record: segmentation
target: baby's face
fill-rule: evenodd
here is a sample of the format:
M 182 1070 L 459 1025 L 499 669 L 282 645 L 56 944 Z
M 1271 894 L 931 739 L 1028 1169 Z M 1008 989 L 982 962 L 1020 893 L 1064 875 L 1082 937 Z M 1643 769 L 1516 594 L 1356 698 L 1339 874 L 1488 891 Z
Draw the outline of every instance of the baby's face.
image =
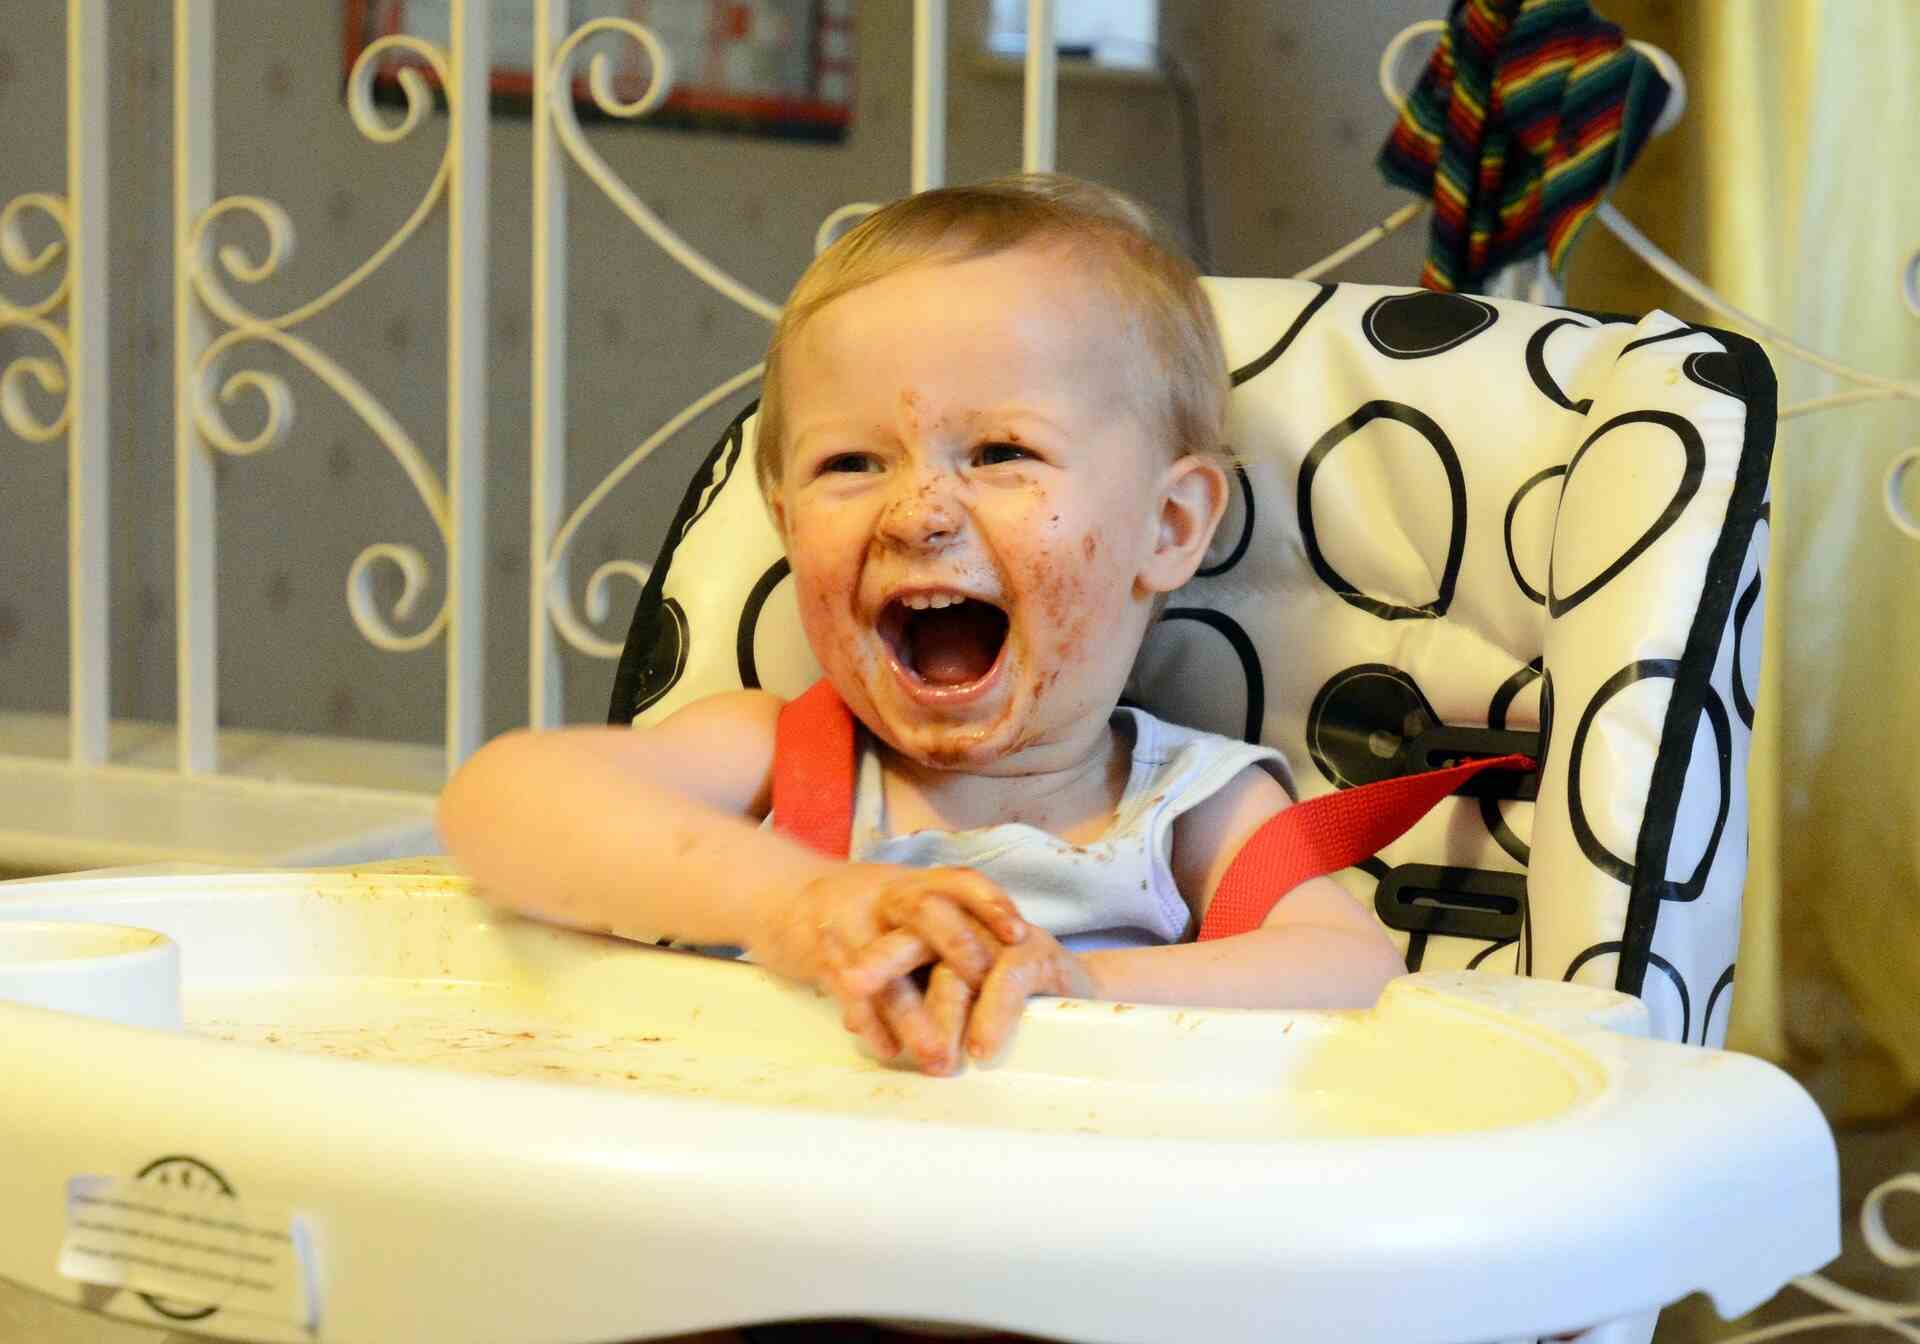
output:
M 990 773 L 1043 767 L 1106 733 L 1105 714 L 1120 693 L 1159 588 L 1149 579 L 1164 483 L 1175 470 L 1169 450 L 1139 412 L 1142 359 L 1125 344 L 1109 302 L 1055 251 L 1022 247 L 989 258 L 917 264 L 834 300 L 801 327 L 783 358 L 787 441 L 782 478 L 773 502 L 793 569 L 805 632 L 827 673 L 855 713 L 894 749 L 926 765 Z

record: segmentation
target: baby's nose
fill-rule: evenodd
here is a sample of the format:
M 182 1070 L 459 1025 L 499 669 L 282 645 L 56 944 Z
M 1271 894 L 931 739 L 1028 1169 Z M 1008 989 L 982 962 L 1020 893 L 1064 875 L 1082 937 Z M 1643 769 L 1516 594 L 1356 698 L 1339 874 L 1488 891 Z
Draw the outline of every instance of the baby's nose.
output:
M 955 537 L 961 528 L 962 512 L 955 498 L 951 479 L 940 473 L 917 473 L 903 481 L 882 516 L 880 525 L 883 535 L 898 544 L 919 547 L 944 545 Z

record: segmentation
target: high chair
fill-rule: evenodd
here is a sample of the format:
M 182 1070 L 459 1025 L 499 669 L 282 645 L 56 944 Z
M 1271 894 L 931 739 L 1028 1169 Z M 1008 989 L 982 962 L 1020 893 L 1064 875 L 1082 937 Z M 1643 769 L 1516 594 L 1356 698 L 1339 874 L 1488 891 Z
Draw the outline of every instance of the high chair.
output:
M 1228 439 L 1243 461 L 1213 555 L 1149 634 L 1129 694 L 1157 715 L 1282 748 L 1305 798 L 1476 757 L 1521 752 L 1541 760 L 1534 774 L 1482 776 L 1373 858 L 1336 875 L 1403 945 L 1409 969 L 1491 969 L 1617 988 L 1644 999 L 1660 1039 L 1718 1046 L 1730 1011 L 1746 845 L 1745 773 L 1759 655 L 1776 385 L 1766 357 L 1750 339 L 1653 314 L 1640 321 L 1463 295 L 1281 280 L 1209 280 L 1234 377 Z M 752 413 L 738 419 L 692 481 L 632 621 L 609 717 L 646 723 L 718 690 L 762 686 L 791 698 L 819 675 L 801 634 L 781 547 L 755 487 Z
M 1599 1326 L 1593 1344 L 1645 1341 L 1659 1307 L 1697 1289 L 1737 1315 L 1837 1253 L 1838 1163 L 1812 1099 L 1770 1064 L 1717 1052 L 1734 973 L 1775 384 L 1751 342 L 1656 314 L 1639 322 L 1509 302 L 1348 285 L 1212 280 L 1236 384 L 1229 432 L 1244 461 L 1215 555 L 1148 636 L 1130 693 L 1154 713 L 1282 746 L 1304 797 L 1516 748 L 1541 763 L 1534 776 L 1484 777 L 1340 880 L 1400 938 L 1410 969 L 1369 1013 L 1244 1012 L 1034 1000 L 1003 1060 L 954 1080 L 889 1070 L 856 1052 L 828 1002 L 751 966 L 555 929 L 502 914 L 433 866 L 326 872 L 113 872 L 0 886 L 0 1320 L 89 1308 L 145 1344 L 163 1327 L 240 1341 L 601 1341 L 807 1317 L 913 1318 L 1109 1344 L 1344 1340 L 1479 1344 Z M 636 612 L 612 701 L 615 721 L 649 720 L 710 691 L 760 684 L 791 697 L 815 681 L 777 541 L 753 481 L 754 420 L 743 414 L 693 479 Z M 143 1249 L 182 1228 L 219 1231 L 214 1277 L 174 1272 Z

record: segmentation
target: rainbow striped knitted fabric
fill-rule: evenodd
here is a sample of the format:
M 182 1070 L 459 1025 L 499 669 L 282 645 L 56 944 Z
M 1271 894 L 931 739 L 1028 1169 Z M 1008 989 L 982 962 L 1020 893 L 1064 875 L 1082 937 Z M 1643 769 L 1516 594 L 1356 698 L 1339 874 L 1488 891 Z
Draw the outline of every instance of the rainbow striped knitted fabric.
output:
M 1430 251 L 1419 283 L 1436 291 L 1477 290 L 1497 269 L 1545 251 L 1556 276 L 1582 226 L 1643 146 L 1668 96 L 1668 86 L 1647 60 L 1627 45 L 1620 28 L 1595 16 L 1587 0 L 1455 0 L 1445 33 L 1377 160 L 1387 181 L 1433 198 Z

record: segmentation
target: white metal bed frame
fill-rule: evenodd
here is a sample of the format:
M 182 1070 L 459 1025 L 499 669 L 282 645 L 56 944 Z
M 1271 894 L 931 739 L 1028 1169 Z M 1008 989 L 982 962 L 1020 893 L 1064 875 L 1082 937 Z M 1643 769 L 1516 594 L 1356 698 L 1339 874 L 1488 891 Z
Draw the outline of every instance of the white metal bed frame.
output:
M 261 341 L 282 349 L 340 396 L 400 465 L 442 537 L 447 557 L 443 604 L 411 629 L 430 561 L 411 545 L 379 542 L 360 552 L 347 577 L 348 610 L 365 639 L 390 652 L 446 643 L 445 768 L 453 769 L 482 743 L 486 399 L 489 15 L 485 0 L 454 0 L 448 48 L 405 36 L 382 37 L 361 54 L 347 84 L 349 115 L 368 140 L 390 145 L 415 133 L 435 101 L 418 73 L 400 74 L 406 109 L 396 122 L 373 107 L 375 65 L 402 48 L 433 68 L 446 94 L 448 138 L 436 172 L 407 221 L 370 257 L 316 298 L 277 315 L 253 312 L 228 289 L 273 277 L 290 252 L 295 224 L 277 203 L 254 195 L 214 198 L 214 0 L 173 0 L 174 161 L 173 174 L 177 714 L 173 772 L 178 790 L 204 788 L 217 773 L 214 452 L 244 457 L 281 444 L 291 424 L 292 392 L 277 374 L 226 367 L 240 346 Z M 67 193 L 24 193 L 0 207 L 0 262 L 22 277 L 65 265 L 54 291 L 31 305 L 0 298 L 0 326 L 34 334 L 52 354 L 17 357 L 0 372 L 0 420 L 28 442 L 68 441 L 70 642 L 66 769 L 97 780 L 113 770 L 108 748 L 108 384 L 106 0 L 67 0 Z M 658 428 L 568 510 L 565 409 L 568 160 L 676 262 L 733 303 L 771 322 L 779 307 L 727 274 L 665 224 L 586 142 L 570 92 L 589 37 L 615 33 L 643 48 L 652 66 L 647 90 L 630 101 L 617 96 L 604 54 L 586 61 L 588 85 L 601 112 L 628 119 L 647 115 L 672 87 L 666 50 L 643 25 L 604 17 L 567 32 L 567 0 L 536 0 L 533 127 L 532 478 L 528 724 L 545 728 L 561 722 L 561 645 L 612 660 L 622 646 L 592 628 L 610 616 L 612 579 L 645 580 L 646 566 L 624 558 L 603 563 L 585 583 L 586 619 L 572 607 L 568 551 L 586 517 L 655 449 L 761 374 L 758 364 L 727 377 Z M 412 437 L 347 370 L 299 334 L 299 325 L 352 293 L 440 207 L 448 214 L 447 480 L 439 480 Z M 1781 409 L 1783 420 L 1877 400 L 1920 401 L 1920 383 L 1857 370 L 1826 357 L 1732 305 L 1666 255 L 1609 204 L 1597 219 L 1676 289 L 1771 347 L 1854 386 Z M 948 0 L 914 0 L 911 190 L 944 182 Z M 1918 1342 L 1920 1309 L 1875 1301 L 1816 1277 L 1798 1285 L 1837 1311 L 1746 1334 L 1748 1342 L 1842 1321 L 1869 1323 Z M 1042 172 L 1054 166 L 1057 66 L 1052 42 L 1027 44 L 1022 169 Z M 1920 1253 L 1887 1233 L 1883 1206 L 1893 1192 L 1920 1194 L 1920 1173 L 1889 1180 L 1868 1198 L 1861 1218 L 1868 1249 L 1892 1267 L 1920 1266 Z M 1310 280 L 1344 264 L 1421 215 L 1420 202 L 1405 206 L 1299 275 Z M 1381 55 L 1380 88 L 1396 106 L 1406 83 L 1398 68 L 1409 44 L 1444 27 L 1437 20 L 1406 28 Z M 1899 455 L 1884 481 L 1888 514 L 1903 532 L 1920 539 L 1920 522 L 1901 501 L 1919 449 Z M 264 256 L 215 242 L 216 225 L 235 212 L 253 216 L 268 238 Z M 250 395 L 265 407 L 265 425 L 251 437 L 234 434 L 219 407 Z M 370 576 L 382 562 L 398 570 L 403 589 L 389 612 L 380 611 Z M 34 251 L 19 228 L 29 211 L 51 223 L 62 240 Z M 1543 266 L 1508 284 L 1549 303 L 1560 298 Z M 858 202 L 835 211 L 819 226 L 818 247 L 873 205 Z M 1684 106 L 1684 83 L 1669 56 L 1644 46 L 1675 87 L 1666 123 Z M 1920 251 L 1901 276 L 1906 305 L 1920 317 Z M 1028 33 L 1053 32 L 1053 0 L 1029 0 Z M 38 416 L 24 392 L 27 378 L 61 402 L 58 416 Z

